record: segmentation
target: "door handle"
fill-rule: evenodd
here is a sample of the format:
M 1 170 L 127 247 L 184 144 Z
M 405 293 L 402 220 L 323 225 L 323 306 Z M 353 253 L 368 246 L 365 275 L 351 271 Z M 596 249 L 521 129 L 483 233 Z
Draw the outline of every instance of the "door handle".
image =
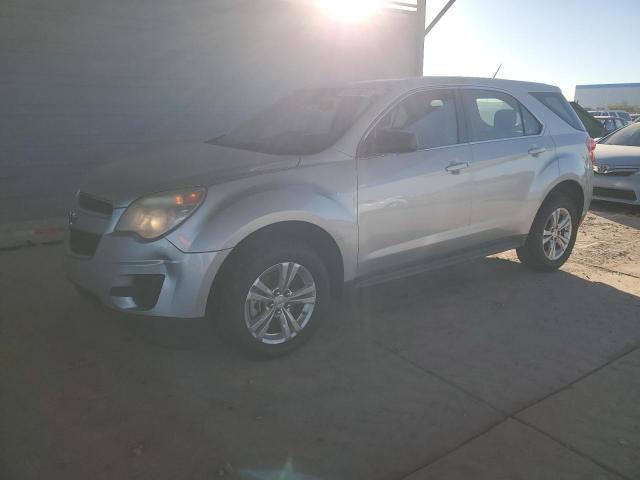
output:
M 547 151 L 545 147 L 538 147 L 534 145 L 535 146 L 531 146 L 528 151 L 528 154 L 532 156 L 537 156 Z
M 459 162 L 453 161 L 444 169 L 448 172 L 452 174 L 459 174 L 461 170 L 462 170 L 469 167 L 469 163 L 467 162 Z

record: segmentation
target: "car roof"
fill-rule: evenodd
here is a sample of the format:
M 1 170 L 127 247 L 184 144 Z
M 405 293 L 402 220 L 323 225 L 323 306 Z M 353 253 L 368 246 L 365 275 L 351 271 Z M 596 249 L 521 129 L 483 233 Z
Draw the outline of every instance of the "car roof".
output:
M 417 77 L 394 79 L 386 79 L 356 82 L 350 85 L 363 87 L 380 88 L 392 90 L 401 89 L 419 88 L 425 86 L 463 86 L 486 87 L 501 88 L 507 90 L 514 89 L 523 89 L 536 92 L 560 92 L 559 87 L 541 83 L 511 80 L 476 77 L 444 76 L 426 76 L 424 77 Z

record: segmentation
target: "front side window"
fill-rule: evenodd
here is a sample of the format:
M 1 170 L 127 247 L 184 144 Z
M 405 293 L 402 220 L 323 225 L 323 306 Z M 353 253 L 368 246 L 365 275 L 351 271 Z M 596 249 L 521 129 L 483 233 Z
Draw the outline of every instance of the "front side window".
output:
M 400 153 L 408 150 L 394 149 L 389 139 L 405 138 L 410 137 L 415 140 L 414 149 L 421 150 L 456 144 L 458 140 L 458 131 L 454 91 L 449 90 L 436 90 L 432 91 L 415 93 L 405 99 L 385 114 L 368 136 L 364 144 L 364 155 L 371 155 L 390 153 Z
M 513 97 L 499 92 L 479 90 L 467 90 L 463 93 L 465 112 L 471 141 L 482 141 L 504 139 L 539 134 L 543 127 L 532 114 Z

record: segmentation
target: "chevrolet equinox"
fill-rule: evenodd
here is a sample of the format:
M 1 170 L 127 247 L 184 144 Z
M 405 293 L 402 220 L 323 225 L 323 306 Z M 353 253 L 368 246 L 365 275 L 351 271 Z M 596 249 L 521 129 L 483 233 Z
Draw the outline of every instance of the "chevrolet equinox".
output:
M 558 88 L 542 84 L 478 78 L 427 77 L 359 83 L 298 91 L 283 98 L 223 135 L 200 143 L 161 145 L 125 160 L 107 165 L 90 174 L 78 192 L 66 237 L 66 272 L 72 283 L 113 309 L 152 316 L 188 317 L 216 316 L 229 338 L 252 355 L 271 357 L 289 352 L 307 340 L 330 313 L 344 282 L 361 286 L 515 248 L 522 263 L 536 270 L 557 270 L 569 257 L 592 195 L 592 168 L 595 145 Z

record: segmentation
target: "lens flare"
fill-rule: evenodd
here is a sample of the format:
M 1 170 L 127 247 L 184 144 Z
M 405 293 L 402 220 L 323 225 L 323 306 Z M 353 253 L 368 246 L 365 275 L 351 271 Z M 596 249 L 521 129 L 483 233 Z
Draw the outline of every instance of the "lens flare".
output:
M 318 6 L 329 16 L 338 20 L 349 23 L 356 23 L 364 21 L 371 17 L 381 8 L 382 0 L 317 0 Z

